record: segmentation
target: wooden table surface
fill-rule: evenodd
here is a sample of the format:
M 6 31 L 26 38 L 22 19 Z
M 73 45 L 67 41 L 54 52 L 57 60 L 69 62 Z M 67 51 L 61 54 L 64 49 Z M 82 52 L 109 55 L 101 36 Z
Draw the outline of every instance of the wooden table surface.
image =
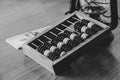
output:
M 93 50 L 87 50 L 87 54 L 71 64 L 69 68 L 61 75 L 54 75 L 52 74 L 40 65 L 35 62 L 31 59 L 25 56 L 22 51 L 17 50 L 5 42 L 6 39 L 13 36 L 29 31 L 47 26 L 52 24 L 64 18 L 65 17 L 64 13 L 68 10 L 68 1 L 70 0 L 0 0 L 0 80 L 120 80 L 120 34 L 120 27 L 118 26 L 113 32 L 115 36 L 114 40 L 112 42 L 108 48 L 97 48 Z M 120 2 L 120 0 L 118 0 L 118 5 Z

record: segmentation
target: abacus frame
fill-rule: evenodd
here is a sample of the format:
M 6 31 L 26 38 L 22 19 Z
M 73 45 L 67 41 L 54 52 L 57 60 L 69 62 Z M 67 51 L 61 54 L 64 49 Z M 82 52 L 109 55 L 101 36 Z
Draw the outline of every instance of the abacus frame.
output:
M 45 30 L 45 31 L 34 38 L 30 40 L 24 44 L 23 44 L 22 48 L 23 46 L 23 50 L 24 54 L 28 56 L 44 67 L 49 71 L 54 74 L 59 74 L 61 73 L 61 69 L 62 71 L 66 66 L 74 61 L 74 60 L 78 58 L 84 54 L 83 51 L 84 50 L 88 47 L 92 45 L 95 45 L 106 38 L 105 36 L 108 35 L 111 31 L 110 32 L 110 27 L 97 21 L 93 19 L 88 17 L 80 12 L 76 12 L 72 13 L 71 15 L 69 15 L 65 18 L 59 22 L 56 23 L 49 28 L 50 29 Z M 54 61 L 51 60 L 37 51 L 33 49 L 29 46 L 28 47 L 28 43 L 32 41 L 43 34 L 51 29 L 59 23 L 63 22 L 65 20 L 73 15 L 75 14 L 80 18 L 84 18 L 98 24 L 104 28 L 104 30 L 100 31 L 98 34 L 94 35 L 89 39 L 76 47 L 68 52 L 67 53 L 67 54 L 58 59 Z

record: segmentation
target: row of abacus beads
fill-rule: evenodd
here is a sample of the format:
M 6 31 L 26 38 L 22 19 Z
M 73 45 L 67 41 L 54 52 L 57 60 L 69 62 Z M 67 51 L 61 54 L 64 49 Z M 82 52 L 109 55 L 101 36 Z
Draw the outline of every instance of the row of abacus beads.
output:
M 68 46 L 65 45 L 63 45 L 63 43 L 58 41 L 58 40 L 55 39 L 55 40 L 52 40 L 52 42 L 51 42 L 54 46 L 51 45 L 50 43 L 44 43 L 44 45 L 39 47 L 38 50 L 40 53 L 44 54 L 45 56 L 48 56 L 49 58 L 53 60 L 59 57 L 59 55 L 61 56 L 66 52 L 63 51 L 63 52 L 59 49 L 61 45 L 63 45 L 61 49 L 65 49 L 67 51 L 68 50 Z M 56 54 L 58 54 L 56 55 Z M 57 44 L 56 43 L 57 43 Z M 56 45 L 55 45 L 56 44 Z
M 61 53 L 59 49 L 55 46 L 54 46 L 49 43 L 44 43 L 44 45 L 39 47 L 38 46 L 38 51 L 52 60 L 54 60 L 59 57 L 60 53 Z M 56 55 L 56 53 L 57 53 L 57 54 Z M 62 54 L 63 54 L 63 53 L 62 52 Z
M 59 57 L 59 54 L 61 56 L 65 54 L 65 52 L 69 51 L 75 44 L 75 43 L 74 42 L 76 42 L 77 42 L 76 44 L 78 44 L 79 41 L 80 42 L 84 41 L 82 40 L 85 39 L 85 34 L 82 34 L 80 38 L 80 36 L 76 36 L 78 35 L 69 31 L 65 30 L 64 33 L 58 35 L 57 38 L 51 41 L 51 44 L 49 43 L 44 43 L 44 46 L 39 47 L 38 50 L 40 52 L 46 56 L 47 56 L 51 59 L 54 60 Z M 50 45 L 53 44 L 55 46 Z M 73 40 L 75 41 L 73 42 L 72 39 Z
M 75 46 L 77 46 L 75 45 L 81 42 L 87 38 L 88 34 L 84 33 L 81 33 L 81 35 L 79 35 L 73 32 L 71 32 L 67 30 L 66 29 L 63 33 L 58 35 L 56 39 L 52 40 L 52 42 L 51 43 L 60 48 L 62 48 L 60 47 L 64 44 L 69 45 L 67 46 L 68 48 L 71 47 L 71 48 Z
M 79 22 L 77 22 L 74 26 L 75 31 L 82 32 L 84 32 L 90 35 L 92 35 L 98 31 L 96 31 L 91 29 L 86 26 L 84 26 Z
M 85 21 L 83 18 L 83 21 L 80 22 L 80 21 L 75 24 L 74 27 L 75 31 L 82 32 L 84 32 L 90 35 L 92 35 L 101 30 L 103 28 L 97 25 L 92 22 L 88 22 L 87 20 L 85 25 Z M 85 26 L 84 24 L 83 26 L 83 22 L 84 20 L 84 22 Z M 88 26 L 86 26 L 87 23 Z
M 88 20 L 84 19 L 80 20 L 82 21 L 79 21 L 81 25 L 81 28 L 83 26 L 87 26 L 87 27 L 92 29 L 93 30 L 98 31 L 102 29 L 103 28 L 98 25 Z

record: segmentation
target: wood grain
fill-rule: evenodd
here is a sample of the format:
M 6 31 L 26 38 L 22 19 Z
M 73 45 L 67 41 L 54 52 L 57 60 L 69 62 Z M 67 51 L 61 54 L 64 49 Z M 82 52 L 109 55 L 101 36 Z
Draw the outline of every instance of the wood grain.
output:
M 65 17 L 64 13 L 68 10 L 68 1 L 70 0 L 0 0 L 0 80 L 119 80 L 120 78 L 120 34 L 120 29 L 118 24 L 118 28 L 113 31 L 115 37 L 109 47 L 105 48 L 101 48 L 97 47 L 98 48 L 86 50 L 87 54 L 71 64 L 65 71 L 62 75 L 54 75 L 52 74 L 40 65 L 35 62 L 31 59 L 24 55 L 22 51 L 19 51 L 15 49 L 5 42 L 6 39 L 12 36 L 32 30 L 42 27 L 50 25 L 64 18 Z M 120 1 L 118 0 L 118 5 Z M 120 8 L 119 11 L 120 13 Z

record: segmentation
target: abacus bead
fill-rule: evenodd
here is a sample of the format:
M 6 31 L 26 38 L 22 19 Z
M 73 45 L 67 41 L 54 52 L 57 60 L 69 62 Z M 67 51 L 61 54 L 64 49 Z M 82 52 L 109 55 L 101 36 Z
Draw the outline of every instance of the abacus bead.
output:
M 61 48 L 64 43 L 60 42 L 57 44 L 58 49 L 59 48 Z
M 59 58 L 59 56 L 54 56 L 52 60 L 54 61 L 55 60 Z
M 104 28 L 100 27 L 102 26 L 96 25 L 98 27 L 97 30 L 98 31 L 102 30 Z
M 93 30 L 97 31 L 97 27 L 98 26 L 94 25 L 90 28 Z
M 67 43 L 68 51 L 72 49 L 74 46 L 74 44 L 70 44 L 69 46 Z
M 49 43 L 44 43 L 44 45 L 42 45 L 49 49 L 51 46 L 51 44 Z
M 81 20 L 81 24 L 85 25 L 86 27 L 90 21 L 83 19 Z
M 45 56 L 47 56 L 52 52 L 49 50 L 45 50 L 44 53 Z
M 101 27 L 100 26 L 95 24 L 96 25 L 93 25 L 91 29 L 96 30 L 94 31 L 99 31 L 103 28 Z
M 88 28 L 86 31 L 86 33 L 90 35 L 90 36 L 94 34 L 95 33 L 97 32 L 93 30 Z
M 74 39 L 75 42 L 81 42 L 81 40 L 84 40 L 80 37 L 82 36 L 76 36 Z
M 64 38 L 63 43 L 67 44 L 67 42 L 71 39 L 67 38 Z
M 91 28 L 94 24 L 93 22 L 89 22 L 87 26 L 87 27 Z
M 63 41 L 64 38 L 66 38 L 66 35 L 64 34 L 59 34 L 57 37 L 57 38 L 59 41 Z
M 53 52 L 52 52 L 48 55 L 48 58 L 52 59 L 51 58 L 53 54 Z
M 77 34 L 73 33 L 70 35 L 70 39 L 73 40 L 74 40 L 75 36 L 77 36 Z
M 85 40 L 80 37 L 82 36 L 77 36 L 74 40 L 74 46 L 76 46 L 83 42 Z
M 81 32 L 87 32 L 85 31 L 89 28 L 85 26 L 84 26 L 81 28 Z
M 60 41 L 57 39 L 53 39 L 51 42 L 51 44 L 55 45 L 56 47 L 57 45 Z
M 38 51 L 43 54 L 44 54 L 44 52 L 46 49 L 47 48 L 43 46 L 39 46 L 41 47 L 38 47 Z
M 50 49 L 52 52 L 56 51 L 54 50 L 58 48 L 54 46 L 53 47 L 52 45 Z
M 57 48 L 53 53 L 52 57 L 51 55 L 52 60 L 55 60 L 60 57 L 60 53 L 63 51 Z
M 76 24 L 75 22 L 74 28 L 76 31 L 80 31 L 82 26 L 84 26 L 80 23 L 82 22 L 77 22 Z
M 62 48 L 61 50 L 60 48 L 57 52 L 56 50 L 56 55 L 59 55 L 60 57 L 61 52 L 63 52 Z
M 85 33 L 84 32 L 81 36 L 82 39 L 86 39 L 88 36 L 89 35 Z
M 54 54 L 52 51 L 48 56 L 48 58 L 52 59 L 52 58 Z
M 53 56 L 54 58 L 53 53 L 50 53 L 48 57 L 50 59 L 53 61 Z
M 66 53 L 67 52 L 63 51 L 60 53 L 60 57 L 64 56 Z
M 63 51 L 57 48 L 53 53 L 51 56 L 52 58 L 52 60 L 54 60 L 60 57 L 60 53 Z
M 66 31 L 65 29 L 64 34 L 68 37 L 73 33 L 67 30 Z
M 65 44 L 61 47 L 61 51 L 62 50 L 66 52 L 70 50 L 70 46 L 69 46 Z
M 53 52 L 54 54 L 54 55 L 58 53 L 60 50 L 58 48 Z
M 66 45 L 73 47 L 74 45 L 73 41 L 71 40 L 70 39 Z

